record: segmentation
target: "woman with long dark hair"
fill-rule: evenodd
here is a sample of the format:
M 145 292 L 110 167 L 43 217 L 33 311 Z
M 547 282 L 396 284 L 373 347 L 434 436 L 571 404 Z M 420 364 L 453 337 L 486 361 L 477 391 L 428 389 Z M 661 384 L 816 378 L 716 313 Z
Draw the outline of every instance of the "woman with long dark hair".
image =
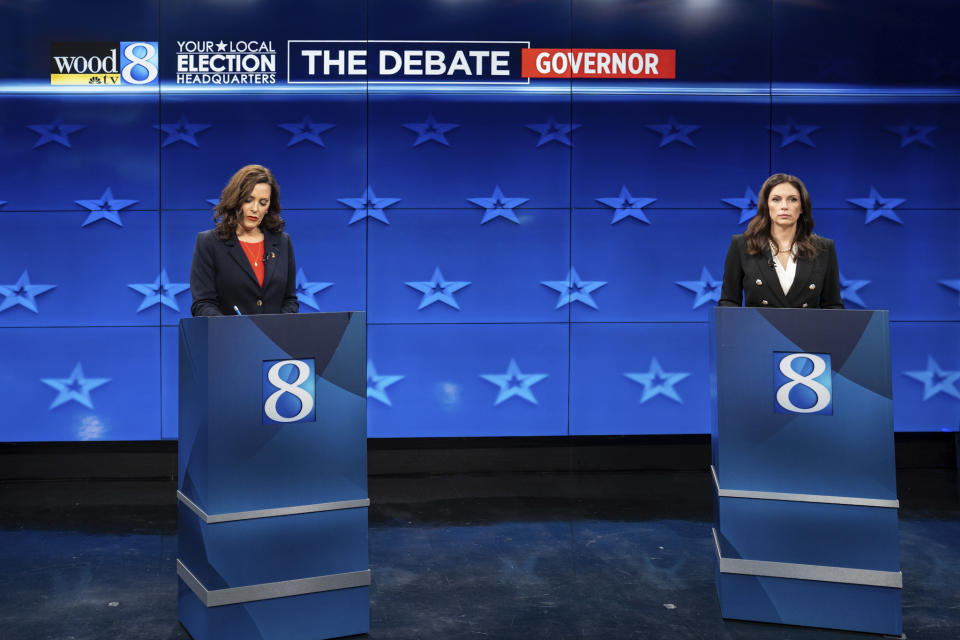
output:
M 719 306 L 740 306 L 843 309 L 836 254 L 833 241 L 813 233 L 814 224 L 809 193 L 801 180 L 795 176 L 779 173 L 768 177 L 760 190 L 757 213 L 750 222 L 745 233 L 733 236 L 725 262 L 723 281 Z
M 238 170 L 227 184 L 214 211 L 215 228 L 198 234 L 192 262 L 190 282 L 193 299 L 191 311 L 194 316 L 275 313 L 296 313 L 300 309 L 296 294 L 296 266 L 290 237 L 284 232 L 285 221 L 280 217 L 279 188 L 273 175 L 265 166 L 249 165 Z

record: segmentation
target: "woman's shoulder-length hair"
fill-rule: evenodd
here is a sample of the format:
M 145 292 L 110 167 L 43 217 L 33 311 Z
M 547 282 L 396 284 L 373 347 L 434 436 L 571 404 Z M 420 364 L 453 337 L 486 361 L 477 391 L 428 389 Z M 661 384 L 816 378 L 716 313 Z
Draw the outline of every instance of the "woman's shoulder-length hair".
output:
M 808 190 L 800 179 L 790 174 L 778 173 L 772 175 L 763 183 L 758 198 L 758 207 L 756 215 L 752 218 L 745 233 L 748 254 L 755 255 L 768 250 L 771 243 L 775 243 L 771 234 L 771 223 L 768 199 L 773 188 L 784 183 L 790 183 L 800 194 L 801 210 L 797 223 L 796 235 L 794 241 L 797 251 L 797 257 L 808 260 L 815 258 L 822 249 L 822 239 L 813 232 L 814 224 L 811 201 Z
M 219 201 L 212 211 L 218 237 L 225 241 L 235 234 L 239 219 L 241 206 L 257 184 L 268 184 L 271 190 L 270 201 L 267 212 L 263 219 L 261 225 L 272 233 L 282 233 L 286 223 L 280 216 L 279 187 L 271 171 L 262 165 L 253 164 L 242 167 L 231 178 L 222 191 Z

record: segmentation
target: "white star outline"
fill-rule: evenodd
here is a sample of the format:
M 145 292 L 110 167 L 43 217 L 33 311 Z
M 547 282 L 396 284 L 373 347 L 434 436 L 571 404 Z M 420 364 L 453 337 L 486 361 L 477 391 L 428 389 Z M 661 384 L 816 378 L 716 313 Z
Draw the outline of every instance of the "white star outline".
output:
M 560 281 L 542 281 L 541 284 L 560 293 L 555 309 L 578 301 L 594 309 L 598 309 L 597 305 L 590 294 L 608 283 L 604 281 L 586 281 L 581 279 L 575 268 L 571 266 L 566 280 Z
M 86 378 L 83 371 L 82 365 L 78 362 L 68 378 L 60 378 L 40 379 L 43 383 L 58 391 L 58 395 L 54 399 L 48 409 L 51 410 L 69 401 L 75 401 L 90 409 L 94 408 L 90 395 L 90 391 L 111 381 L 109 378 Z
M 689 376 L 689 372 L 665 372 L 655 357 L 652 357 L 649 369 L 646 373 L 636 373 L 624 372 L 625 377 L 644 386 L 644 390 L 640 400 L 641 405 L 658 395 L 662 395 L 682 405 L 683 401 L 673 386 Z
M 481 378 L 499 387 L 499 392 L 493 406 L 497 406 L 512 397 L 519 397 L 535 405 L 539 404 L 531 389 L 533 385 L 548 377 L 548 374 L 542 373 L 522 374 L 514 358 L 511 358 L 505 374 L 480 374 Z
M 0 312 L 15 306 L 21 306 L 35 313 L 39 313 L 35 297 L 52 289 L 57 285 L 45 284 L 32 284 L 29 278 L 28 270 L 24 269 L 16 283 L 0 285 L 0 295 L 4 295 L 4 299 L 0 304 Z
M 943 393 L 960 400 L 960 389 L 955 385 L 960 378 L 960 371 L 943 370 L 932 356 L 928 354 L 927 369 L 919 371 L 903 371 L 905 375 L 924 384 L 923 396 L 922 401 L 926 401 L 939 393 Z
M 489 197 L 468 198 L 469 202 L 485 209 L 481 224 L 484 224 L 498 217 L 502 217 L 519 225 L 520 222 L 513 210 L 516 207 L 528 202 L 530 198 L 514 197 L 505 197 L 499 185 L 496 185 L 492 195 Z
M 406 377 L 402 375 L 379 375 L 372 361 L 367 359 L 367 397 L 375 399 L 388 406 L 393 406 L 385 389 Z
M 692 309 L 695 309 L 710 301 L 719 301 L 722 283 L 714 278 L 705 265 L 702 269 L 700 279 L 696 281 L 677 281 L 674 283 L 689 290 L 696 294 Z
M 316 301 L 314 296 L 318 293 L 328 288 L 334 284 L 333 282 L 314 282 L 308 281 L 303 268 L 298 268 L 296 276 L 296 294 L 299 302 L 308 306 L 319 312 L 319 306 Z
M 139 312 L 159 303 L 175 311 L 179 311 L 179 307 L 175 296 L 190 288 L 188 283 L 175 283 L 171 282 L 165 269 L 161 269 L 161 271 L 153 283 L 135 284 L 128 284 L 128 287 L 145 296 L 137 310 Z
M 633 197 L 628 190 L 626 185 L 622 185 L 619 195 L 615 197 L 596 198 L 596 201 L 615 210 L 610 225 L 615 224 L 628 217 L 630 217 L 647 224 L 651 224 L 642 208 L 654 202 L 658 199 L 654 198 Z
M 417 281 L 405 282 L 406 286 L 410 287 L 424 294 L 418 307 L 418 311 L 436 302 L 441 302 L 455 309 L 461 310 L 453 295 L 457 291 L 471 284 L 469 281 L 447 281 L 442 274 L 439 267 L 436 266 L 430 281 Z

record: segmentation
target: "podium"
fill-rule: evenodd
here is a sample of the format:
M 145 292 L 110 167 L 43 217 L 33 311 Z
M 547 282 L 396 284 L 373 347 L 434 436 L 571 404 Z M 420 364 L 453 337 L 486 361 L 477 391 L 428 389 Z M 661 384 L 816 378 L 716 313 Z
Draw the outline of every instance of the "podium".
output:
M 195 640 L 243 640 L 316 639 L 366 633 L 369 629 L 369 569 L 367 535 L 366 400 L 365 314 L 360 312 L 186 318 L 180 321 L 179 361 L 178 618 Z
M 901 577 L 899 555 L 888 311 L 774 309 L 717 307 L 711 319 L 712 394 L 715 407 L 712 429 L 712 469 L 714 485 L 716 583 L 723 617 L 728 618 L 898 635 L 902 633 Z

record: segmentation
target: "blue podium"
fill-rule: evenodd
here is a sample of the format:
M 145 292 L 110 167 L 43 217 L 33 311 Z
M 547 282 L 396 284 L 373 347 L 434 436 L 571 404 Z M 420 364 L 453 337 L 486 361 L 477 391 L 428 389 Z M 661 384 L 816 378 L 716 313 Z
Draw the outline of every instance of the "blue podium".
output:
M 179 540 L 177 570 L 179 581 L 179 620 L 195 640 L 265 640 L 318 639 L 365 633 L 369 630 L 369 572 L 367 532 L 365 313 L 364 312 L 235 316 L 181 319 L 179 361 Z
M 888 317 L 888 311 L 767 309 L 717 307 L 711 320 L 712 391 L 716 409 L 712 431 L 712 468 L 714 484 L 716 579 L 722 615 L 729 618 L 900 635 L 902 631 L 901 579 L 899 553 Z

